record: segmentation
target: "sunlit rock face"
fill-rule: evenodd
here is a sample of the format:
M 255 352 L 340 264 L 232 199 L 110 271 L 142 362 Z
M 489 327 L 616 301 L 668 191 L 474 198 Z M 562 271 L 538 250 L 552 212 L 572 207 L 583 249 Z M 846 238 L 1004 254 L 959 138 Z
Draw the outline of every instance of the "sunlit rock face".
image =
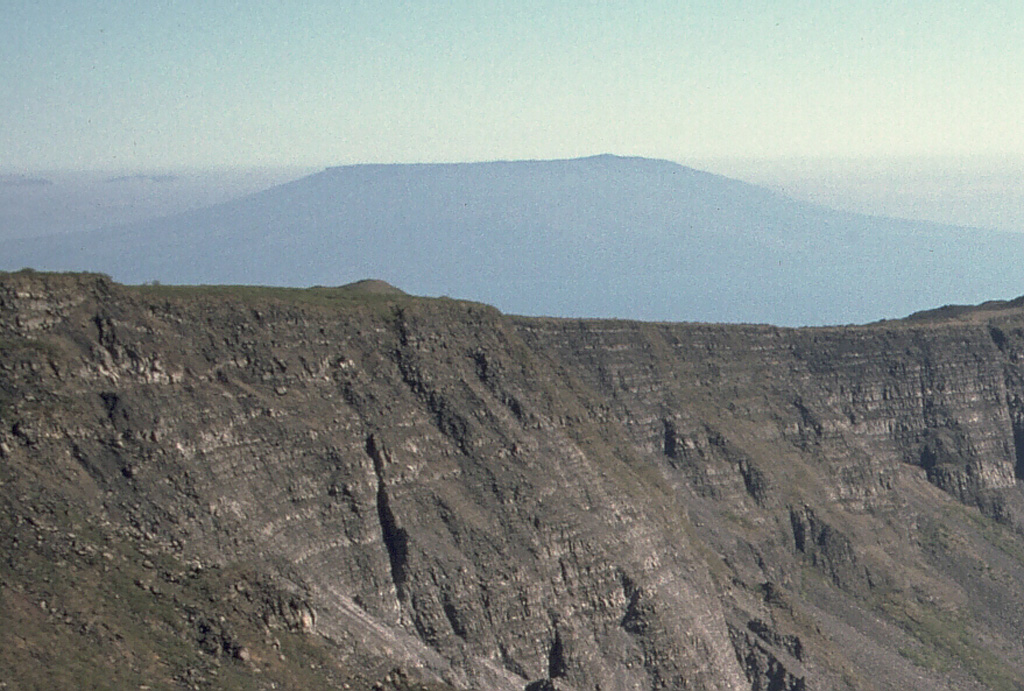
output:
M 323 646 L 313 671 L 354 688 L 561 689 L 736 689 L 991 688 L 1024 680 L 1019 632 L 1024 608 L 1020 469 L 1024 436 L 1024 310 L 1006 303 L 860 327 L 799 329 L 509 317 L 480 304 L 415 298 L 381 286 L 308 290 L 123 287 L 99 276 L 19 273 L 0 277 L 0 455 L 7 522 L 5 588 L 53 602 L 55 585 L 29 579 L 26 554 L 40 545 L 130 544 L 191 574 L 215 572 L 223 593 L 196 575 L 146 581 L 140 597 L 167 607 L 168 629 L 198 675 L 215 668 L 254 681 L 300 658 L 272 643 L 284 635 Z M 137 635 L 123 644 L 170 655 L 156 636 Z M 77 575 L 99 568 L 65 548 Z M 103 587 L 80 575 L 75 588 L 105 597 Z M 27 670 L 27 659 L 9 652 L 12 669 Z

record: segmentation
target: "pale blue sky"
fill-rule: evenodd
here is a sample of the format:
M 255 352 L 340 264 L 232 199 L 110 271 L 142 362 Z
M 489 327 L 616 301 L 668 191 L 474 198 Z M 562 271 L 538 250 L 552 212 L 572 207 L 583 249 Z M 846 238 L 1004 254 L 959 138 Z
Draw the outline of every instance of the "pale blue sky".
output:
M 167 168 L 220 165 L 330 165 L 360 162 L 441 161 L 568 157 L 604 152 L 653 156 L 682 161 L 728 158 L 1024 155 L 1024 6 L 1017 0 L 964 3 L 943 1 L 627 2 L 522 2 L 278 1 L 161 0 L 97 2 L 4 0 L 0 14 L 0 170 Z

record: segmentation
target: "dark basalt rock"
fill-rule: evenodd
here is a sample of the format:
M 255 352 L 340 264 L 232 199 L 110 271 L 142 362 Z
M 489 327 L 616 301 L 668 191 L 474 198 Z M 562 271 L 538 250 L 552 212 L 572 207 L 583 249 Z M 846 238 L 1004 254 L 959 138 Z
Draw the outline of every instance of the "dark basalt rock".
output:
M 1020 487 L 1024 454 L 1024 308 L 1014 301 L 859 327 L 810 329 L 516 318 L 476 304 L 416 298 L 388 290 L 124 287 L 99 276 L 22 273 L 0 275 L 0 533 L 3 630 L 0 634 L 0 680 L 16 687 L 149 684 L 231 688 L 532 689 L 1016 689 L 1023 684 L 1024 499 Z

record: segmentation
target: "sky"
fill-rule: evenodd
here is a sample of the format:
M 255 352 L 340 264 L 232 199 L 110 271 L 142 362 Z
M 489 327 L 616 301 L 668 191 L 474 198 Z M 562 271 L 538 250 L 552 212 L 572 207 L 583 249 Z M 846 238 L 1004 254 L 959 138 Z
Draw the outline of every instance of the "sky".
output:
M 0 14 L 0 171 L 67 170 L 150 170 L 224 166 L 320 166 L 370 162 L 419 162 L 572 157 L 606 152 L 686 160 L 836 159 L 1024 157 L 1024 9 L 1019 0 L 960 2 L 941 0 L 831 2 L 826 0 L 678 2 L 452 0 L 448 2 L 275 0 L 93 0 L 3 0 Z

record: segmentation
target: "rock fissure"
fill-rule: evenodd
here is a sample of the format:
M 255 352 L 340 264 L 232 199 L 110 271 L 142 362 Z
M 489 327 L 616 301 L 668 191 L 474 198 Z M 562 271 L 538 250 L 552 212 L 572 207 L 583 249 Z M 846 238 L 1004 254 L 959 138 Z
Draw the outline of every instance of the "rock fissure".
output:
M 388 458 L 387 452 L 376 436 L 372 434 L 367 437 L 365 444 L 366 452 L 372 462 L 376 480 L 376 506 L 382 541 L 386 549 L 390 570 L 391 581 L 394 585 L 400 601 L 404 598 L 407 578 L 408 552 L 408 533 L 400 525 L 392 509 L 385 479 L 385 468 Z

